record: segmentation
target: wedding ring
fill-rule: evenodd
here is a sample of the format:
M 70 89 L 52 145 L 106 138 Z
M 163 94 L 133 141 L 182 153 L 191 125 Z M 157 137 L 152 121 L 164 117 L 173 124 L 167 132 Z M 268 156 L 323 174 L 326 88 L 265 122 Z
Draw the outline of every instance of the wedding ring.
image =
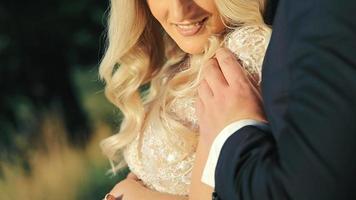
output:
M 109 193 L 107 194 L 106 194 L 103 200 L 117 200 L 114 196 Z

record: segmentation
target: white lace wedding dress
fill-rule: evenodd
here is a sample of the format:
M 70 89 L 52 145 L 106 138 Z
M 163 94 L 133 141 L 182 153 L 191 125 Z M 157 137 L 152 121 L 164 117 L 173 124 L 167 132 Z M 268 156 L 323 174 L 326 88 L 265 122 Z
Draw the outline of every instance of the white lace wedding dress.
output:
M 178 195 L 187 195 L 189 192 L 189 186 L 191 182 L 191 174 L 194 162 L 195 154 L 191 153 L 182 160 L 178 159 L 182 156 L 182 152 L 177 152 L 166 142 L 159 137 L 152 123 L 147 122 L 147 126 L 141 135 L 142 139 L 138 137 L 124 149 L 124 158 L 131 171 L 141 179 L 147 187 L 160 192 Z M 226 37 L 226 46 L 233 51 L 242 62 L 243 66 L 251 73 L 255 73 L 260 74 L 263 60 L 270 36 L 270 32 L 263 28 L 256 26 L 247 26 L 234 31 Z M 198 132 L 198 127 L 193 98 L 183 98 L 175 100 L 170 110 L 178 117 L 181 122 L 196 132 Z

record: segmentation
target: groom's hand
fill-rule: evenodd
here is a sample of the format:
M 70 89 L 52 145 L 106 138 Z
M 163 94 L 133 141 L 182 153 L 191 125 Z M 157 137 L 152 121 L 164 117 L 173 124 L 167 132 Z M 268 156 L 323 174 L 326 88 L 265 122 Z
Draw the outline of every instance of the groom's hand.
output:
M 216 53 L 216 58 L 211 59 L 206 63 L 204 75 L 203 79 L 198 89 L 197 112 L 201 140 L 210 148 L 211 145 L 215 138 L 221 130 L 232 122 L 244 119 L 253 119 L 263 122 L 267 122 L 263 111 L 261 95 L 243 69 L 233 53 L 225 48 L 221 48 Z

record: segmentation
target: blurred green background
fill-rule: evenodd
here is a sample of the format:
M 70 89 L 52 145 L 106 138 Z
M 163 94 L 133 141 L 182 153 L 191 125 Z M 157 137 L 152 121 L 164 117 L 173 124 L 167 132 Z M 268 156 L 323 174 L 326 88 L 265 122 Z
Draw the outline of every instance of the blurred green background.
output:
M 117 131 L 121 119 L 120 112 L 105 99 L 103 90 L 105 85 L 98 79 L 98 65 L 105 49 L 105 30 L 106 26 L 108 1 L 81 0 L 23 1 L 22 2 L 6 0 L 0 2 L 0 161 L 0 199 L 9 200 L 27 199 L 32 200 L 68 200 L 77 199 L 96 200 L 100 199 L 126 174 L 127 170 L 113 177 L 105 173 L 110 167 L 107 158 L 100 152 L 99 141 Z

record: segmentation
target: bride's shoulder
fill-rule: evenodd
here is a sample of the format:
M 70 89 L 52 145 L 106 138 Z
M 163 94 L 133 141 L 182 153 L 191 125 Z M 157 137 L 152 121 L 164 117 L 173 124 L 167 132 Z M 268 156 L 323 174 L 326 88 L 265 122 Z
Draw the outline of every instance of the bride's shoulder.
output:
M 248 25 L 250 26 L 246 26 L 238 27 L 230 31 L 227 35 L 225 39 L 225 40 L 227 47 L 232 49 L 244 47 L 248 46 L 253 45 L 253 47 L 266 47 L 268 44 L 270 39 L 271 33 L 271 29 L 268 27 L 260 25 Z
M 260 74 L 263 60 L 265 55 L 266 50 L 270 40 L 271 34 L 271 29 L 268 27 L 260 25 L 250 25 L 248 26 L 243 26 L 236 28 L 232 30 L 226 35 L 225 39 L 225 43 L 226 47 L 236 54 L 237 57 L 242 61 L 242 65 L 251 73 L 256 73 Z

